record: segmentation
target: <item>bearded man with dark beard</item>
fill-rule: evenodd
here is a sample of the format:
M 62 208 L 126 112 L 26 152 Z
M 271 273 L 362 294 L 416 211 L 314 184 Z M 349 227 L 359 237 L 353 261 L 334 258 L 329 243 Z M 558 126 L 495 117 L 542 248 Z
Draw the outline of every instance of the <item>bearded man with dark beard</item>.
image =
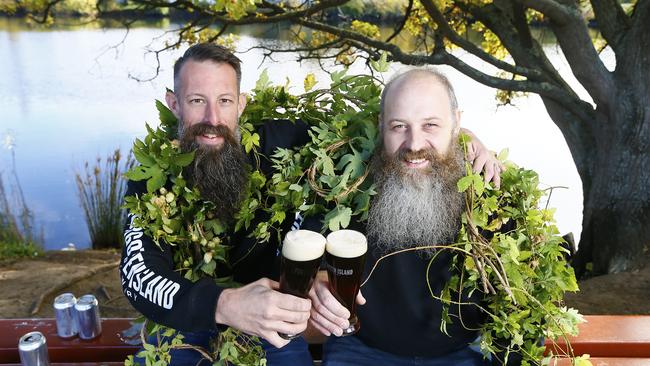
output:
M 160 248 L 133 223 L 132 215 L 125 230 L 125 243 L 120 271 L 124 293 L 134 307 L 149 319 L 183 333 L 183 342 L 210 350 L 210 342 L 218 336 L 219 327 L 229 326 L 262 339 L 261 344 L 266 353 L 267 365 L 313 365 L 305 340 L 301 338 L 290 342 L 280 337 L 278 333 L 297 334 L 306 330 L 310 307 L 309 300 L 278 292 L 279 262 L 280 243 L 276 240 L 259 244 L 245 233 L 231 233 L 226 240 L 232 248 L 229 252 L 234 280 L 247 285 L 237 288 L 223 288 L 207 277 L 192 283 L 174 270 L 174 248 L 163 242 Z M 213 44 L 198 44 L 189 48 L 174 66 L 174 91 L 166 94 L 167 105 L 179 121 L 179 135 L 181 150 L 185 152 L 195 151 L 194 161 L 182 172 L 190 184 L 198 189 L 202 198 L 215 204 L 215 216 L 228 223 L 232 223 L 244 197 L 251 168 L 240 143 L 239 118 L 246 104 L 246 96 L 240 92 L 241 70 L 239 59 L 223 47 Z M 260 136 L 260 153 L 268 157 L 278 148 L 290 148 L 303 145 L 309 140 L 306 124 L 286 121 L 268 121 L 257 132 Z M 171 365 L 195 365 L 212 364 L 197 351 L 189 349 L 171 350 Z M 138 195 L 147 191 L 144 181 L 128 183 L 127 195 Z M 259 169 L 265 174 L 271 174 L 271 164 L 264 158 Z M 144 364 L 144 359 L 135 358 L 136 363 Z M 154 344 L 157 340 L 153 335 L 148 341 Z M 289 222 L 284 230 L 288 230 L 293 223 Z
M 465 163 L 458 137 L 460 130 L 460 113 L 452 86 L 444 75 L 435 70 L 415 69 L 399 75 L 387 84 L 382 94 L 380 121 L 380 143 L 373 155 L 370 168 L 377 192 L 370 204 L 367 223 L 352 223 L 351 228 L 367 233 L 368 249 L 364 278 L 368 276 L 372 268 L 381 257 L 406 249 L 414 249 L 385 257 L 361 290 L 364 294 L 358 297 L 357 317 L 360 323 L 360 332 L 348 337 L 329 337 L 324 347 L 323 366 L 420 365 L 485 365 L 487 361 L 469 344 L 478 338 L 477 329 L 485 315 L 474 304 L 481 299 L 463 294 L 460 301 L 468 305 L 450 307 L 449 312 L 452 322 L 446 325 L 446 334 L 441 330 L 442 304 L 431 295 L 439 295 L 451 275 L 449 269 L 454 252 L 440 248 L 454 242 L 459 230 L 465 200 L 457 188 L 457 182 L 465 173 Z M 319 276 L 310 297 L 313 305 L 310 323 L 327 335 L 335 333 L 337 324 L 349 314 L 330 293 L 325 278 Z M 501 169 L 497 160 L 491 160 L 493 174 Z

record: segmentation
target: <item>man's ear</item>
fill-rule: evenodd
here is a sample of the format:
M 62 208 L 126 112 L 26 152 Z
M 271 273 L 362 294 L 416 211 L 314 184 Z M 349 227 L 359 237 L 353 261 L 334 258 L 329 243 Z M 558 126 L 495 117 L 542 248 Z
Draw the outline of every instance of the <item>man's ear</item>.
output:
M 175 94 L 171 91 L 167 91 L 165 97 L 165 98 L 167 105 L 172 112 L 176 117 L 177 119 L 180 118 L 179 104 Z
M 240 93 L 238 99 L 238 117 L 242 117 L 241 116 L 246 106 L 247 100 L 247 95 L 244 93 Z
M 461 118 L 462 112 L 458 109 L 453 112 L 454 114 L 455 120 L 454 135 L 458 135 L 459 132 L 461 127 Z

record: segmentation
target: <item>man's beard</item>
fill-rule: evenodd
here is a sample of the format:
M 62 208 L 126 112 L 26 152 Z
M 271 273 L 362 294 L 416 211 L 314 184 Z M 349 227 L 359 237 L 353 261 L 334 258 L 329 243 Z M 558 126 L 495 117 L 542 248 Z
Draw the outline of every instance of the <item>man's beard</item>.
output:
M 184 169 L 184 174 L 190 185 L 198 188 L 203 199 L 213 202 L 216 206 L 216 213 L 217 217 L 227 222 L 232 222 L 235 215 L 239 210 L 244 197 L 249 178 L 250 166 L 248 159 L 235 136 L 226 126 L 220 125 L 215 126 L 205 123 L 197 123 L 186 128 L 181 127 L 179 131 L 181 150 L 184 152 L 195 151 L 194 161 Z M 223 138 L 223 143 L 219 146 L 213 146 L 201 144 L 196 141 L 197 137 L 206 134 L 214 134 Z
M 378 254 L 383 255 L 397 250 L 421 246 L 443 245 L 454 242 L 459 229 L 464 200 L 463 195 L 457 191 L 457 182 L 464 174 L 464 162 L 460 147 L 452 142 L 447 155 L 441 156 L 433 149 L 414 151 L 399 151 L 392 157 L 386 154 L 382 146 L 378 146 L 371 162 L 371 166 L 378 191 L 370 206 L 367 229 L 368 237 Z M 423 158 L 429 160 L 430 166 L 422 169 L 410 169 L 404 166 L 404 158 L 411 160 Z M 432 248 L 421 250 L 422 257 L 429 257 L 436 251 Z

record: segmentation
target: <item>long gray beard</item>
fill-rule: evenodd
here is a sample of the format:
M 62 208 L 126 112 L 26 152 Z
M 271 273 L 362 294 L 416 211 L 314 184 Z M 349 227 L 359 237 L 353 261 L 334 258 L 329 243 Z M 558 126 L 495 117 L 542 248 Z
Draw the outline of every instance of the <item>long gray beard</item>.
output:
M 459 229 L 464 200 L 462 193 L 457 192 L 457 181 L 465 174 L 462 153 L 453 145 L 448 156 L 430 159 L 432 169 L 424 172 L 408 172 L 402 167 L 398 156 L 390 157 L 383 153 L 374 155 L 371 165 L 378 191 L 370 206 L 367 229 L 367 235 L 377 254 L 381 255 L 407 248 L 447 244 L 454 242 Z M 418 252 L 427 259 L 435 253 L 436 248 L 429 248 Z M 377 151 L 384 151 L 380 145 Z

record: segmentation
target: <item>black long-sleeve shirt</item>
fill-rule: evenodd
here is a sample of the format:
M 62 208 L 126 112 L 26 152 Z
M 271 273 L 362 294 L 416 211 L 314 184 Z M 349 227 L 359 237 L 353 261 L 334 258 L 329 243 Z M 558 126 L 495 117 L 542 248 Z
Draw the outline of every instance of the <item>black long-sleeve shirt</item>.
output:
M 123 249 L 120 273 L 123 291 L 133 306 L 144 315 L 155 322 L 183 331 L 198 331 L 215 329 L 215 312 L 219 296 L 223 289 L 215 284 L 213 280 L 205 278 L 193 283 L 174 271 L 173 249 L 169 244 L 162 242 L 160 248 L 139 228 L 132 225 L 133 215 L 129 215 L 129 219 L 124 231 L 125 245 Z M 233 246 L 231 257 L 237 264 L 233 269 L 233 274 L 236 281 L 244 283 L 252 282 L 263 277 L 277 279 L 279 272 L 279 243 L 273 237 L 268 243 L 259 243 L 242 232 L 231 234 L 230 241 Z M 303 122 L 269 121 L 258 130 L 260 137 L 260 153 L 267 158 L 279 147 L 288 148 L 303 145 L 308 142 L 307 127 Z M 145 181 L 131 181 L 128 185 L 126 196 L 130 196 L 146 193 Z M 270 160 L 262 158 L 260 168 L 268 177 L 272 172 Z M 256 218 L 258 222 L 265 218 Z

